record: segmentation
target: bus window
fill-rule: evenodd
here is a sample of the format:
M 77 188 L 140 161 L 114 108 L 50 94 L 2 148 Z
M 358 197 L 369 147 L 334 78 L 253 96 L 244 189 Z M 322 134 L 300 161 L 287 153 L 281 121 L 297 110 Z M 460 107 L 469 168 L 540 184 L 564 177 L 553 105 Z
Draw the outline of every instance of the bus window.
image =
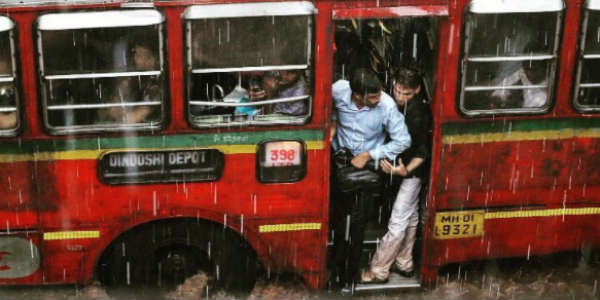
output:
M 598 72 L 600 65 L 600 41 L 598 38 L 600 34 L 600 1 L 594 0 L 590 0 L 585 4 L 584 20 L 582 23 L 582 36 L 578 69 L 574 98 L 574 105 L 580 112 L 600 111 L 600 72 Z
M 13 28 L 14 24 L 9 18 L 0 16 L 0 136 L 13 136 L 17 133 L 17 129 L 19 125 L 18 108 L 18 94 L 15 82 L 16 80 L 16 66 L 14 52 Z
M 162 28 L 163 16 L 156 10 L 126 10 L 120 11 L 85 12 L 48 14 L 38 18 L 38 46 L 40 54 L 40 68 L 45 125 L 52 133 L 59 134 L 83 132 L 129 130 L 136 129 L 155 129 L 160 127 L 164 118 L 165 91 L 164 58 Z
M 206 127 L 232 125 L 269 124 L 304 124 L 312 111 L 311 85 L 313 74 L 311 65 L 312 33 L 312 15 L 315 10 L 310 2 L 291 2 L 284 5 L 277 3 L 257 3 L 214 5 L 202 5 L 189 7 L 184 14 L 186 22 L 188 119 L 194 127 Z
M 474 116 L 501 113 L 505 114 L 536 113 L 546 112 L 550 106 L 553 91 L 563 5 L 561 0 L 510 1 L 500 0 L 472 0 L 466 18 L 462 66 L 462 78 L 460 96 L 460 110 L 467 115 Z

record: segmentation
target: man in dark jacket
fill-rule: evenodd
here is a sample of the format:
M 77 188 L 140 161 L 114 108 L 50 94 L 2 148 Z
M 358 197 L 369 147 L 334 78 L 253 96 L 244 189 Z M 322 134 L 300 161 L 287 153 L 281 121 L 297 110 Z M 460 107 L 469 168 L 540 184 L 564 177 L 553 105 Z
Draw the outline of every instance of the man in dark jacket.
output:
M 393 96 L 399 110 L 404 114 L 405 120 L 412 142 L 410 148 L 400 154 L 394 165 L 384 160 L 380 161 L 381 170 L 386 173 L 402 177 L 403 179 L 394 204 L 388 227 L 388 231 L 381 240 L 376 252 L 372 258 L 369 270 L 362 272 L 360 280 L 364 283 L 379 283 L 387 281 L 391 267 L 394 262 L 398 273 L 406 277 L 411 277 L 413 273 L 412 249 L 415 241 L 416 229 L 418 222 L 418 206 L 421 183 L 426 174 L 424 163 L 429 157 L 430 147 L 429 143 L 432 118 L 429 105 L 421 95 L 421 89 L 422 79 L 414 70 L 402 69 L 397 72 L 394 78 Z

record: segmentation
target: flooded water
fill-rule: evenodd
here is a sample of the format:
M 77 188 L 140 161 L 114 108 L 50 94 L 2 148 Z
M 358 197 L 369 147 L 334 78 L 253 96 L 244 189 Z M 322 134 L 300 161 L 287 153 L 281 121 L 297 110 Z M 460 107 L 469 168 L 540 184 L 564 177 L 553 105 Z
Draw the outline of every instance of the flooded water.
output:
M 273 276 L 270 280 L 264 274 L 258 278 L 255 288 L 246 299 L 381 299 L 558 299 L 600 299 L 600 256 L 597 251 L 585 260 L 581 254 L 571 252 L 537 257 L 478 262 L 448 266 L 441 270 L 437 282 L 430 287 L 408 290 L 391 290 L 383 292 L 356 293 L 351 296 L 342 295 L 333 290 L 309 290 L 298 277 L 286 275 Z M 201 273 L 187 279 L 186 282 L 170 290 L 133 289 L 108 291 L 97 283 L 83 287 L 73 286 L 19 287 L 0 287 L 0 299 L 221 299 L 237 299 L 241 297 L 222 291 L 212 291 L 207 287 L 208 277 Z

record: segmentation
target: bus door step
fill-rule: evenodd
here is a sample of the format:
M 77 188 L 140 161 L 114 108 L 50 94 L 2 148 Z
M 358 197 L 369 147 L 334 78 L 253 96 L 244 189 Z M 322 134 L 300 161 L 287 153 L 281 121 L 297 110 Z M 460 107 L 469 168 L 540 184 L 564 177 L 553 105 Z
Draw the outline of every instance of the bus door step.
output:
M 354 292 L 367 291 L 371 291 L 393 289 L 415 288 L 419 288 L 421 285 L 418 278 L 414 277 L 408 278 L 392 272 L 389 277 L 388 282 L 383 284 L 361 284 L 359 283 L 354 286 Z

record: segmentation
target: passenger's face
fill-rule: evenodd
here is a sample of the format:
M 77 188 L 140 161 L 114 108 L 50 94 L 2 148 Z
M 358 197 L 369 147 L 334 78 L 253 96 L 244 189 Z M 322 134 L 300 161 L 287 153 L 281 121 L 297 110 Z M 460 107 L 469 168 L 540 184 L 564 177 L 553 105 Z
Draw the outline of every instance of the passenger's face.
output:
M 376 107 L 380 100 L 381 92 L 382 91 L 375 93 L 368 93 L 364 95 L 356 94 L 352 94 L 355 98 L 355 103 L 356 101 L 357 106 L 361 107 L 366 106 L 372 108 Z
M 10 64 L 8 60 L 0 59 L 0 74 L 11 74 L 12 72 Z
M 271 76 L 267 76 L 263 77 L 263 89 L 265 90 L 267 99 L 268 98 L 272 98 L 277 94 L 279 86 L 278 78 Z
M 393 95 L 395 100 L 398 105 L 404 105 L 412 99 L 414 98 L 414 96 L 420 92 L 420 87 L 414 88 L 410 88 L 400 84 L 394 84 Z
M 298 80 L 300 76 L 300 72 L 298 71 L 285 71 L 285 70 L 280 72 L 281 80 L 280 78 L 279 84 L 282 86 L 288 86 L 293 84 L 298 81 Z
M 134 46 L 134 62 L 136 69 L 141 70 L 151 70 L 155 69 L 156 59 L 151 50 L 145 47 L 141 46 Z

